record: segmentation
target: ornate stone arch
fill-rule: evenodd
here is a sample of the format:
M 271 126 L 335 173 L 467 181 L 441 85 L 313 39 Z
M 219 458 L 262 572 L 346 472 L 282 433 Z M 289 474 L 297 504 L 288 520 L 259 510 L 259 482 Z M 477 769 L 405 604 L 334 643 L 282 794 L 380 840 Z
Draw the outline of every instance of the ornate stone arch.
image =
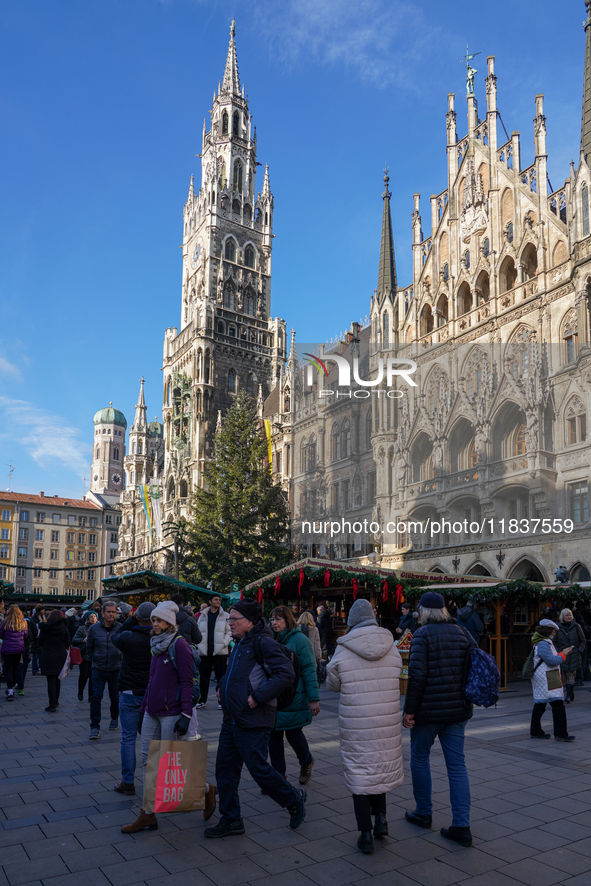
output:
M 440 364 L 436 364 L 429 373 L 426 379 L 424 388 L 426 395 L 425 406 L 429 415 L 433 417 L 443 404 L 448 402 L 449 394 L 449 378 L 447 373 Z

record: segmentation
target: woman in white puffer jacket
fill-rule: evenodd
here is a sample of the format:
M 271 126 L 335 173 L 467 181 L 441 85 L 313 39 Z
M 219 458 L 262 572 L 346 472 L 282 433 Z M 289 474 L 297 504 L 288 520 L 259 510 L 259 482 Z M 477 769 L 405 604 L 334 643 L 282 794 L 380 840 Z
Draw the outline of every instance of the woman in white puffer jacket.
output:
M 531 680 L 534 699 L 530 728 L 530 736 L 535 739 L 549 739 L 550 735 L 544 732 L 540 721 L 548 703 L 550 703 L 553 717 L 553 730 L 556 741 L 573 742 L 575 737 L 568 734 L 566 713 L 564 705 L 564 692 L 560 677 L 560 666 L 574 647 L 569 647 L 558 653 L 552 641 L 560 627 L 550 619 L 542 619 L 539 624 L 532 638 L 534 653 L 534 672 Z M 556 688 L 549 689 L 549 681 L 553 675 L 558 684 Z
M 327 686 L 331 691 L 340 692 L 339 717 L 340 746 L 346 786 L 352 793 L 359 832 L 358 847 L 364 853 L 373 852 L 372 823 L 371 815 L 375 815 L 374 835 L 379 838 L 388 834 L 386 815 L 386 794 L 403 782 L 399 679 L 403 663 L 390 632 L 378 626 L 369 600 L 359 599 L 353 604 L 348 617 L 349 633 L 338 639 L 336 651 L 327 668 Z

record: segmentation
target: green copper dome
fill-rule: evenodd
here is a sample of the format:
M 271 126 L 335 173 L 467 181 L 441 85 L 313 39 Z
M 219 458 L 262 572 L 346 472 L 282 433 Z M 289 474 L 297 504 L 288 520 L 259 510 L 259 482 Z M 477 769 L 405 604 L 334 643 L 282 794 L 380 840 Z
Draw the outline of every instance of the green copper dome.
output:
M 111 403 L 111 405 L 100 410 L 96 413 L 93 420 L 94 425 L 103 424 L 111 424 L 118 425 L 126 429 L 127 426 L 127 422 L 122 412 L 117 409 L 113 408 Z

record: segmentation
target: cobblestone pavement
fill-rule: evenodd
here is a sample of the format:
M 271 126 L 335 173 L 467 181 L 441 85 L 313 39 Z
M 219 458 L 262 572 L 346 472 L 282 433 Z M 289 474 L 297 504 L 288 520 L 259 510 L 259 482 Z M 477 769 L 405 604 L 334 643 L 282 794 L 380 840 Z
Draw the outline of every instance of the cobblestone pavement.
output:
M 216 840 L 204 839 L 202 813 L 159 816 L 159 831 L 122 836 L 120 826 L 133 820 L 139 802 L 112 792 L 119 777 L 119 733 L 107 732 L 108 715 L 105 701 L 102 738 L 97 742 L 89 742 L 88 703 L 76 700 L 77 670 L 65 680 L 58 714 L 44 713 L 47 702 L 45 678 L 29 676 L 25 695 L 10 704 L 0 699 L 0 886 L 132 886 L 143 882 L 151 886 L 236 886 L 247 883 L 259 886 L 398 886 L 402 884 L 482 886 L 514 886 L 591 885 L 591 761 L 588 756 L 591 733 L 591 686 L 577 690 L 576 702 L 568 707 L 569 729 L 578 739 L 572 744 L 531 741 L 527 732 L 532 701 L 527 685 L 503 694 L 498 709 L 478 710 L 469 725 L 466 744 L 473 799 L 472 813 L 473 849 L 463 849 L 439 836 L 439 827 L 451 824 L 444 766 L 438 744 L 432 754 L 435 813 L 431 833 L 405 822 L 404 810 L 413 807 L 408 765 L 409 749 L 408 732 L 403 731 L 407 779 L 388 799 L 389 838 L 379 842 L 373 855 L 365 856 L 356 850 L 357 834 L 350 795 L 343 785 L 338 742 L 337 698 L 322 688 L 320 717 L 306 730 L 317 765 L 308 788 L 307 820 L 295 833 L 287 827 L 287 814 L 262 794 L 248 776 L 243 778 L 241 794 L 247 835 Z M 201 713 L 201 732 L 208 741 L 211 777 L 221 714 L 211 702 Z M 288 774 L 295 782 L 298 770 L 295 758 L 288 748 Z

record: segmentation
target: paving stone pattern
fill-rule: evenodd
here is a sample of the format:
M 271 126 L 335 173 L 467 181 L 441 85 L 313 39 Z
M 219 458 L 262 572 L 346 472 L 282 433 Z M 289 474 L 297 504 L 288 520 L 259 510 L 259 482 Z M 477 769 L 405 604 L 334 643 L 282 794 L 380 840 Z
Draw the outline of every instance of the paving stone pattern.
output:
M 532 701 L 528 686 L 520 684 L 503 694 L 497 709 L 478 710 L 469 725 L 466 745 L 473 800 L 472 813 L 473 849 L 463 849 L 441 838 L 439 828 L 451 824 L 445 768 L 438 742 L 431 754 L 435 811 L 432 832 L 407 824 L 403 812 L 413 806 L 409 771 L 409 736 L 403 729 L 406 781 L 388 797 L 389 838 L 377 842 L 374 854 L 366 857 L 356 850 L 357 834 L 351 798 L 343 783 L 338 742 L 337 697 L 321 689 L 321 714 L 306 731 L 317 763 L 308 790 L 307 820 L 295 833 L 288 828 L 288 815 L 260 792 L 245 772 L 240 791 L 247 834 L 217 841 L 204 839 L 202 814 L 159 815 L 159 830 L 131 836 L 120 834 L 120 826 L 133 820 L 141 801 L 112 792 L 119 777 L 119 732 L 109 733 L 106 701 L 101 740 L 89 742 L 88 703 L 76 700 L 76 668 L 64 683 L 59 713 L 51 715 L 43 710 L 47 703 L 45 678 L 29 676 L 25 695 L 10 703 L 0 700 L 0 886 L 195 886 L 276 886 L 414 886 L 448 886 L 514 886 L 518 884 L 587 886 L 591 885 L 591 763 L 588 750 L 591 731 L 591 684 L 577 691 L 575 703 L 568 707 L 569 730 L 578 737 L 573 744 L 531 740 L 527 734 Z M 221 713 L 211 701 L 200 717 L 200 730 L 209 743 L 209 769 L 212 780 Z M 292 751 L 287 748 L 288 776 L 297 783 L 298 766 Z

